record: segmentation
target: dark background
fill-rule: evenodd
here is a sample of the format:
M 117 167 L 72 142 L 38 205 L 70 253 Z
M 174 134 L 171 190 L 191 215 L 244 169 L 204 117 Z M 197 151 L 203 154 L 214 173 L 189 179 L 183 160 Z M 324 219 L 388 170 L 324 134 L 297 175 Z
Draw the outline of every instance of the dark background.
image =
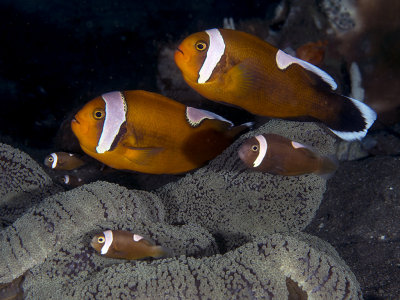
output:
M 368 21 L 363 32 L 346 38 L 327 30 L 326 16 L 319 16 L 323 27 L 319 30 L 313 25 L 315 13 L 323 13 L 317 0 L 286 1 L 289 7 L 303 5 L 304 10 L 290 10 L 277 19 L 275 12 L 279 0 L 219 1 L 215 0 L 187 1 L 71 0 L 42 0 L 38 1 L 0 0 L 0 141 L 14 146 L 28 153 L 40 163 L 47 154 L 59 150 L 79 151 L 76 141 L 68 127 L 70 118 L 88 101 L 105 92 L 115 90 L 140 89 L 161 93 L 157 78 L 161 76 L 175 78 L 180 75 L 175 71 L 159 74 L 160 54 L 167 47 L 172 49 L 185 37 L 191 33 L 215 27 L 222 27 L 224 17 L 231 17 L 246 30 L 264 38 L 269 34 L 275 46 L 295 48 L 306 42 L 325 39 L 328 31 L 331 39 L 326 50 L 328 55 L 322 67 L 338 80 L 342 93 L 349 94 L 349 64 L 356 59 L 365 76 L 366 99 L 374 109 L 386 110 L 390 117 L 384 120 L 379 112 L 379 118 L 369 134 L 378 145 L 361 160 L 342 163 L 337 173 L 328 183 L 328 188 L 316 217 L 306 231 L 331 243 L 354 272 L 360 283 L 366 299 L 393 299 L 399 296 L 400 265 L 399 254 L 400 183 L 399 178 L 400 131 L 399 120 L 400 32 L 399 22 L 391 22 L 400 15 L 399 2 L 389 0 L 376 7 L 384 10 L 363 6 L 364 19 Z M 229 111 L 230 108 L 216 108 L 216 112 Z M 174 90 L 167 95 L 175 99 Z M 223 115 L 229 119 L 237 115 Z M 164 182 L 158 176 L 156 182 Z M 360 0 L 356 3 L 369 3 Z
M 223 17 L 246 18 L 266 18 L 271 9 L 278 1 L 125 1 L 121 0 L 111 1 L 3 1 L 0 5 L 0 134 L 11 137 L 13 142 L 36 148 L 51 148 L 56 134 L 63 120 L 73 113 L 86 102 L 104 92 L 115 90 L 142 89 L 157 92 L 156 77 L 159 50 L 168 43 L 177 42 L 190 33 L 213 27 L 222 26 Z

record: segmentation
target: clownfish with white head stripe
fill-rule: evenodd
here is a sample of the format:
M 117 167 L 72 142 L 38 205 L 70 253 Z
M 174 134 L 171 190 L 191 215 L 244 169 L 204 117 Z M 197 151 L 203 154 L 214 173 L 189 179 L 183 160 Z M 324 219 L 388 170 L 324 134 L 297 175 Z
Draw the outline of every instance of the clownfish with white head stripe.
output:
M 233 127 L 231 122 L 211 112 L 186 106 L 161 95 L 149 92 L 137 90 L 120 92 L 118 91 L 107 93 L 88 102 L 75 116 L 71 123 L 72 130 L 78 139 L 83 151 L 90 156 L 113 168 L 155 174 L 174 174 L 186 172 L 199 167 L 214 158 L 233 142 L 236 136 L 252 124 L 247 124 Z
M 58 176 L 57 175 L 56 180 L 62 184 L 64 185 L 72 188 L 80 186 L 86 183 L 81 177 L 73 175 L 65 174 L 66 175 Z
M 195 90 L 208 99 L 238 106 L 254 114 L 268 117 L 285 118 L 296 118 L 305 117 L 322 122 L 333 132 L 341 138 L 349 141 L 363 138 L 376 118 L 376 113 L 366 105 L 359 101 L 332 92 L 337 88 L 337 84 L 331 76 L 312 64 L 291 56 L 254 36 L 243 32 L 226 29 L 211 29 L 201 32 L 195 33 L 184 39 L 175 52 L 175 62 L 180 69 L 186 82 Z
M 45 158 L 44 163 L 47 167 L 58 170 L 73 170 L 78 168 L 86 164 L 86 162 L 80 158 L 81 157 L 77 155 L 72 153 L 62 152 L 55 152 L 50 154 Z
M 161 246 L 156 245 L 151 241 L 145 238 L 140 235 L 131 233 L 123 230 L 107 230 L 94 236 L 91 241 L 91 245 L 96 251 L 102 255 L 110 258 L 114 258 L 132 260 L 140 259 L 149 257 L 158 258 L 172 255 L 171 251 Z
M 310 147 L 276 134 L 264 134 L 250 138 L 243 143 L 238 152 L 240 159 L 251 169 L 276 175 L 283 175 L 287 176 L 308 174 L 313 173 L 321 175 L 327 179 L 336 171 L 338 165 L 335 160 L 328 157 L 321 156 L 316 153 Z

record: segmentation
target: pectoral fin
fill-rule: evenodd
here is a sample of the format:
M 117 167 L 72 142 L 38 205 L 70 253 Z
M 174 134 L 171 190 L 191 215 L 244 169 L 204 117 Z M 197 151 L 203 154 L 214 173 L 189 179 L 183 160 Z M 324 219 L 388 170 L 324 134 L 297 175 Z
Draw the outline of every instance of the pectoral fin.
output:
M 264 71 L 261 67 L 251 60 L 247 59 L 236 65 L 229 70 L 225 75 L 223 79 L 224 81 L 223 88 L 225 93 L 231 93 L 237 95 L 244 96 L 253 90 L 256 90 L 265 85 L 265 78 Z
M 152 147 L 133 147 L 129 145 L 124 145 L 125 149 L 125 151 L 124 156 L 128 159 L 136 164 L 141 165 L 148 165 L 151 159 L 156 155 L 160 153 L 163 149 L 164 148 Z

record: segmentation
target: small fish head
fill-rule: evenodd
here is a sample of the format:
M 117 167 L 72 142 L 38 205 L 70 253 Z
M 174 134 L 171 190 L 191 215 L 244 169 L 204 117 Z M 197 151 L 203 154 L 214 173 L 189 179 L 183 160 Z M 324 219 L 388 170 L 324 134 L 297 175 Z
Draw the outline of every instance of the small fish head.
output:
M 254 163 L 259 155 L 260 147 L 258 140 L 254 137 L 247 139 L 240 147 L 238 151 L 238 154 L 240 158 L 248 167 L 252 168 L 254 167 Z
M 203 64 L 206 57 L 209 44 L 209 38 L 206 32 L 199 32 L 191 35 L 184 39 L 175 52 L 174 59 L 176 64 L 181 71 L 186 80 L 193 82 L 197 82 L 199 76 L 199 72 Z
M 78 139 L 81 146 L 85 150 L 92 152 L 96 152 L 96 147 L 101 134 L 105 117 L 105 104 L 101 97 L 97 97 L 91 101 L 86 104 L 75 116 L 75 117 L 71 122 L 71 128 L 73 132 Z
M 57 155 L 56 153 L 52 153 L 47 156 L 46 157 L 44 160 L 44 165 L 50 168 L 54 168 L 53 169 L 57 166 Z
M 100 253 L 103 246 L 104 246 L 105 242 L 105 237 L 103 233 L 101 233 L 96 235 L 92 238 L 90 245 L 96 250 L 96 251 Z

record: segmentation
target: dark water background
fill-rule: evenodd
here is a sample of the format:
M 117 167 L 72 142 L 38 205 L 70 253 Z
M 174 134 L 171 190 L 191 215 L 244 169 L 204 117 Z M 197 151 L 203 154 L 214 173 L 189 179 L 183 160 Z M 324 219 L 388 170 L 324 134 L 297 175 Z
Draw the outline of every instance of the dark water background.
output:
M 0 0 L 0 142 L 5 142 L 25 151 L 40 162 L 46 154 L 58 150 L 77 150 L 76 141 L 67 129 L 59 130 L 84 103 L 105 92 L 115 90 L 142 89 L 160 93 L 157 83 L 159 54 L 165 47 L 172 47 L 191 33 L 215 27 L 222 27 L 224 17 L 232 17 L 236 22 L 243 21 L 258 24 L 262 21 L 273 19 L 278 0 L 219 1 L 215 0 L 191 1 L 166 1 L 158 0 L 140 1 L 118 0 L 111 1 L 77 0 L 42 0 L 38 1 Z M 398 212 L 400 193 L 388 196 L 379 183 L 383 178 L 395 193 L 400 189 L 398 167 L 391 170 L 389 166 L 398 166 L 399 151 L 390 146 L 384 157 L 372 158 L 343 164 L 333 179 L 328 182 L 328 189 L 318 214 L 308 231 L 328 241 L 335 247 L 357 276 L 367 299 L 379 299 L 398 298 L 400 274 Z M 378 44 L 381 52 L 394 59 L 385 60 L 380 65 L 384 67 L 396 65 L 400 69 L 399 43 L 400 29 L 396 29 L 375 44 L 370 40 L 359 46 L 364 49 L 376 49 Z M 313 18 L 312 12 L 298 16 L 298 27 L 289 28 L 284 34 L 291 35 L 287 46 L 299 45 L 318 34 L 312 30 L 307 31 L 307 22 Z M 368 92 L 378 98 L 383 94 L 399 95 L 400 90 L 396 80 L 400 75 L 391 70 L 387 80 L 377 81 L 375 89 Z M 377 134 L 378 145 L 383 149 L 390 145 L 399 145 L 399 135 L 393 128 Z M 265 31 L 274 31 L 278 33 L 281 25 L 279 20 L 263 27 Z M 336 68 L 344 83 L 348 82 L 348 73 L 342 64 Z M 370 70 L 381 58 L 371 58 L 364 71 Z M 375 22 L 386 19 L 387 15 L 383 14 L 370 19 Z M 381 73 L 373 73 L 370 81 L 381 78 L 383 71 L 379 69 Z M 316 8 L 321 1 L 303 0 Z M 342 84 L 343 91 L 349 91 L 349 87 Z M 72 149 L 59 149 L 59 144 Z M 349 56 L 357 57 L 357 51 Z M 286 1 L 291 4 L 301 1 Z
M 143 89 L 157 92 L 156 79 L 158 52 L 166 43 L 177 42 L 188 34 L 212 27 L 221 26 L 224 17 L 243 18 L 266 18 L 277 1 L 126 1 L 122 0 L 110 1 L 3 1 L 0 4 L 0 122 L 1 133 L 12 137 L 15 142 L 36 148 L 49 148 L 63 120 L 92 98 L 110 90 Z

